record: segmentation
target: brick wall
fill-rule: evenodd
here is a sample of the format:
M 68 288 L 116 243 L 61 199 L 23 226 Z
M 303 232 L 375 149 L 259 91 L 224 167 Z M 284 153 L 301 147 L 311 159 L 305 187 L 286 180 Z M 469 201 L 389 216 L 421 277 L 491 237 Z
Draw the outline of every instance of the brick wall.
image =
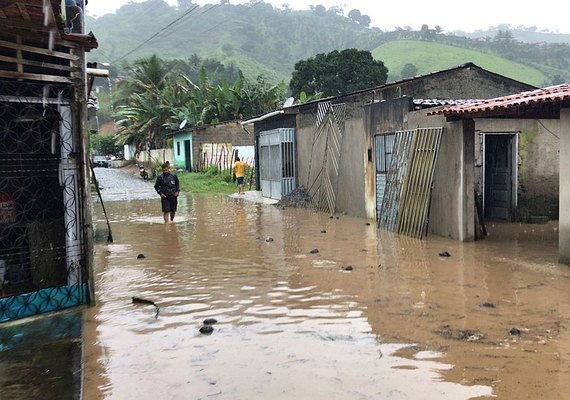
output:
M 202 148 L 206 145 L 211 145 L 228 144 L 232 147 L 241 146 L 254 146 L 253 125 L 246 125 L 244 130 L 240 121 L 231 121 L 224 123 L 194 128 L 192 132 L 192 154 L 194 162 L 194 168 L 198 168 L 201 162 Z

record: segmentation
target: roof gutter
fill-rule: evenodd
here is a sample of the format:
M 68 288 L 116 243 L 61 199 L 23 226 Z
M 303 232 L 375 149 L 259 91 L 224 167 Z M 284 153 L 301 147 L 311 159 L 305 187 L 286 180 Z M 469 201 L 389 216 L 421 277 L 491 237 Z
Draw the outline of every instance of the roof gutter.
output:
M 283 114 L 285 110 L 278 110 L 266 114 L 259 117 L 240 122 L 242 126 L 253 123 L 265 120 L 266 119 L 276 115 Z

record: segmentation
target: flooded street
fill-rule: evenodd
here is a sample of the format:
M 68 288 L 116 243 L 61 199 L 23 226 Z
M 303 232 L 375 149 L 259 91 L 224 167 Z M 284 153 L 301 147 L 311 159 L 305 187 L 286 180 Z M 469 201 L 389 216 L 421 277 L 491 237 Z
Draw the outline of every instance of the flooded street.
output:
M 187 194 L 181 196 L 175 224 L 163 224 L 158 196 L 149 190 L 128 189 L 130 201 L 125 201 L 120 190 L 105 183 L 104 176 L 118 171 L 101 171 L 104 197 L 114 242 L 96 246 L 96 306 L 84 311 L 84 399 L 109 399 L 443 399 L 570 399 L 570 337 L 568 333 L 570 268 L 557 264 L 557 224 L 537 225 L 499 224 L 489 225 L 490 236 L 482 242 L 462 243 L 432 236 L 423 242 L 377 230 L 369 221 L 345 216 L 334 217 L 304 209 L 282 208 L 226 196 Z M 94 205 L 97 230 L 107 231 L 100 202 Z M 154 301 L 159 307 L 158 317 L 152 305 L 132 304 L 132 296 Z M 206 318 L 216 318 L 211 335 L 199 332 Z M 447 251 L 451 257 L 439 257 L 440 251 Z

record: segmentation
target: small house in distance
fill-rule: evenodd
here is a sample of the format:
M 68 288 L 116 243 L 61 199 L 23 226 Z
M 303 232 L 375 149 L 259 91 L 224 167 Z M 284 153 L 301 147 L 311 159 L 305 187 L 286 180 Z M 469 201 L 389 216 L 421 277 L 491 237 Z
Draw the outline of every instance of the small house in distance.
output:
M 174 162 L 175 167 L 189 171 L 203 171 L 212 165 L 217 165 L 221 169 L 230 169 L 236 155 L 252 164 L 255 156 L 254 148 L 253 125 L 242 126 L 241 121 L 229 121 L 219 123 L 185 128 L 169 133 L 173 140 Z

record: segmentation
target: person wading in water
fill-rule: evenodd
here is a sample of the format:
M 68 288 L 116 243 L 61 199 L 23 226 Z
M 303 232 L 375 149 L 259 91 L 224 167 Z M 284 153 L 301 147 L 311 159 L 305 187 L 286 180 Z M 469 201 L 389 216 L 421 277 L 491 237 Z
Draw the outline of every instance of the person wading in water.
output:
M 165 223 L 168 223 L 174 219 L 177 208 L 177 201 L 180 189 L 179 178 L 174 174 L 170 174 L 170 164 L 166 162 L 162 164 L 162 174 L 158 174 L 154 188 L 161 198 L 161 205 Z

